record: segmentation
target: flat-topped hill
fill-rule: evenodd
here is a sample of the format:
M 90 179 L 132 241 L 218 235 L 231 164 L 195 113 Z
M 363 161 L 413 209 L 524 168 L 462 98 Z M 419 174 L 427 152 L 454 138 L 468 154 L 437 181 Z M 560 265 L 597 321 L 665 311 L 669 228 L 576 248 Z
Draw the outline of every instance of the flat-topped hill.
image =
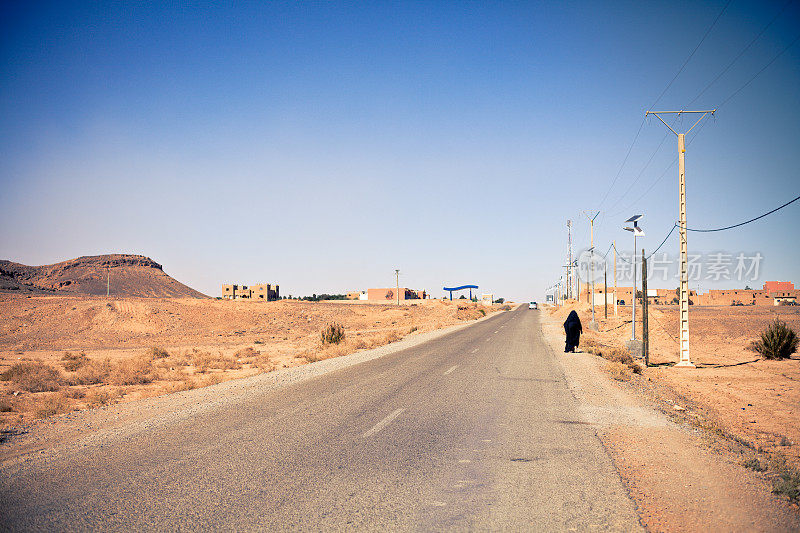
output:
M 179 282 L 162 271 L 162 266 L 146 256 L 127 254 L 110 254 L 95 256 L 85 256 L 50 265 L 38 266 L 29 266 L 6 260 L 0 260 L 0 292 L 28 294 L 47 294 L 106 295 L 107 281 L 110 277 L 110 293 L 114 296 L 161 297 L 186 297 L 205 298 L 205 295 Z

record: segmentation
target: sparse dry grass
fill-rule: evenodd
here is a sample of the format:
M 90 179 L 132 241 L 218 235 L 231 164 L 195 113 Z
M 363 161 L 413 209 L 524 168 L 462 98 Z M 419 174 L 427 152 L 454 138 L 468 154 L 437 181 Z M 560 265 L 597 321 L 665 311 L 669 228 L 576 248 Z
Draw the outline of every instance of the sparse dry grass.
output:
M 92 385 L 101 383 L 107 380 L 112 371 L 112 364 L 108 358 L 99 361 L 90 359 L 76 371 L 75 375 L 70 378 L 70 383 L 77 385 Z
M 151 359 L 146 355 L 123 360 L 114 365 L 108 378 L 108 382 L 114 385 L 120 386 L 125 385 L 138 385 L 151 383 L 159 378 L 158 369 L 152 365 Z
M 107 405 L 120 396 L 118 389 L 108 387 L 110 388 L 101 388 L 91 389 L 86 395 L 86 404 L 93 407 Z
M 41 392 L 56 391 L 60 389 L 62 377 L 58 369 L 37 361 L 35 362 L 23 362 L 14 364 L 7 370 L 0 375 L 0 379 L 10 381 L 16 385 L 19 389 L 30 392 Z
M 55 392 L 47 394 L 39 395 L 32 400 L 34 403 L 33 409 L 34 417 L 40 419 L 45 418 L 70 411 L 72 408 L 71 403 L 63 393 Z
M 69 372 L 73 372 L 76 371 L 83 366 L 88 363 L 89 360 L 85 353 L 81 352 L 81 353 L 76 354 L 69 352 L 65 352 L 62 357 L 62 364 L 65 370 Z
M 241 368 L 241 363 L 238 362 L 236 356 L 226 355 L 221 353 L 213 354 L 209 352 L 198 352 L 193 354 L 192 361 L 196 373 L 205 373 L 212 369 L 225 370 L 236 370 Z
M 167 358 L 171 355 L 165 349 L 158 347 L 151 347 L 149 354 L 152 359 L 158 359 Z
M 632 372 L 630 367 L 621 362 L 615 361 L 611 361 L 606 365 L 613 379 L 621 381 L 627 381 L 631 379 Z
M 14 359 L 7 358 L 0 362 L 4 370 L 0 384 L 0 424 L 18 424 L 34 416 L 45 417 L 68 410 L 99 406 L 171 392 L 213 385 L 224 381 L 312 361 L 341 356 L 395 342 L 410 334 L 444 327 L 492 311 L 480 309 L 470 302 L 427 302 L 405 306 L 341 306 L 330 304 L 281 303 L 232 310 L 229 304 L 213 302 L 199 306 L 175 301 L 154 302 L 147 299 L 146 305 L 132 308 L 104 322 L 96 320 L 113 307 L 106 302 L 80 302 L 89 311 L 64 321 L 64 309 L 74 311 L 77 306 L 72 299 L 50 299 L 34 302 L 28 299 L 4 303 L 3 313 L 12 321 L 30 323 L 32 311 L 35 315 L 35 328 L 25 330 L 24 338 L 8 338 L 9 343 L 24 342 L 38 352 L 32 355 L 26 350 L 17 350 Z M 332 335 L 339 340 L 320 347 L 320 328 L 327 324 L 337 324 L 336 332 L 347 330 L 347 336 Z M 172 318 L 177 313 L 194 319 L 180 324 L 194 328 L 175 331 Z M 142 316 L 147 318 L 148 326 L 141 330 Z

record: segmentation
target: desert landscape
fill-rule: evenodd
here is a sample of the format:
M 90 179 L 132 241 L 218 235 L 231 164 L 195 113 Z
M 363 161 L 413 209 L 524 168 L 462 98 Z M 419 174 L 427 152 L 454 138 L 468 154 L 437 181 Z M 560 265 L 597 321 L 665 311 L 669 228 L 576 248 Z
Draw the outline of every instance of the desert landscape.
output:
M 587 327 L 591 320 L 590 304 L 573 302 L 550 310 L 552 319 L 563 322 L 571 309 L 578 311 L 585 331 L 581 339 L 581 349 L 610 359 L 607 368 L 617 380 L 662 403 L 666 410 L 714 433 L 733 440 L 760 458 L 762 469 L 771 461 L 779 468 L 784 462 L 795 470 L 800 469 L 800 358 L 797 353 L 784 360 L 767 360 L 751 349 L 751 344 L 778 317 L 796 331 L 800 330 L 800 309 L 792 306 L 759 307 L 751 306 L 707 307 L 692 306 L 690 310 L 690 354 L 697 368 L 672 368 L 678 360 L 678 306 L 650 306 L 650 367 L 644 370 L 640 361 L 626 359 L 625 341 L 630 340 L 630 306 L 619 306 L 619 317 L 613 317 L 613 309 L 609 305 L 609 318 L 605 319 L 603 306 L 595 306 L 595 314 L 599 331 L 594 332 Z M 641 339 L 641 316 L 637 313 L 637 338 Z
M 287 300 L 275 302 L 238 301 L 192 298 L 117 298 L 66 296 L 24 296 L 0 295 L 0 314 L 5 318 L 0 325 L 0 420 L 4 429 L 68 411 L 205 386 L 240 377 L 313 362 L 391 343 L 404 337 L 483 317 L 501 307 L 487 308 L 471 302 L 429 300 L 410 305 L 362 305 L 337 302 L 302 302 Z M 329 325 L 341 326 L 344 338 L 338 343 L 322 343 L 321 332 Z
M 0 262 L 0 402 L 0 423 L 3 431 L 62 413 L 201 387 L 282 368 L 291 367 L 389 344 L 409 336 L 480 318 L 501 308 L 466 301 L 420 300 L 401 306 L 350 301 L 333 302 L 228 300 L 210 298 L 168 276 L 154 260 L 140 255 L 113 254 L 83 257 L 51 265 L 32 267 L 8 261 Z

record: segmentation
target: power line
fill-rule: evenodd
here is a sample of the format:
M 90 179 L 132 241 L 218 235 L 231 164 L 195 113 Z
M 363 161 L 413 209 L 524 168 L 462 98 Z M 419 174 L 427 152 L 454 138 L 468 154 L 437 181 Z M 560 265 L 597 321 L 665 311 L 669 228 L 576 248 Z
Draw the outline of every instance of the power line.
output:
M 664 245 L 675 229 L 679 225 L 674 224 L 666 236 L 658 247 L 645 258 L 649 259 Z M 619 255 L 618 256 L 619 259 L 627 263 L 631 263 L 631 261 L 625 259 L 621 252 L 618 251 L 613 243 L 612 243 L 610 247 L 615 249 Z
M 729 101 L 737 95 L 743 90 L 752 82 L 782 55 L 794 45 L 800 38 L 799 34 L 790 44 L 783 49 L 776 55 L 760 70 L 758 72 L 727 98 L 717 108 L 718 110 L 722 107 Z
M 678 71 L 662 91 L 656 100 L 649 108 L 650 111 L 659 102 L 682 72 L 713 29 L 718 21 L 733 0 L 728 1 L 711 24 L 701 39 L 683 63 Z M 631 143 L 620 167 L 611 184 L 602 198 L 598 208 L 602 206 L 616 183 L 630 155 L 633 148 L 641 133 L 644 123 L 643 119 Z M 634 181 L 623 194 L 612 206 L 617 205 L 626 195 L 633 185 L 637 182 L 659 150 L 664 141 L 662 141 L 645 166 Z
M 720 228 L 706 229 L 684 228 L 688 231 L 701 232 L 714 232 L 727 230 L 742 226 L 750 223 L 765 217 L 789 205 L 798 200 L 800 200 L 800 196 L 798 196 L 793 199 L 778 207 L 768 212 L 746 221 L 736 224 Z
M 651 257 L 662 247 L 678 225 L 674 224 L 667 235 L 662 241 L 660 245 L 652 252 L 647 256 L 647 260 Z
M 734 57 L 732 61 L 708 84 L 700 92 L 686 107 L 690 106 L 697 100 L 715 83 L 738 61 L 780 16 L 786 8 L 794 0 L 787 0 L 787 1 L 780 10 L 767 25 L 763 27 L 761 31 L 740 51 L 738 55 Z
M 635 200 L 626 207 L 615 212 L 608 216 L 615 216 L 621 213 L 629 210 L 651 192 L 656 185 L 662 180 L 669 170 L 671 170 L 678 161 L 678 157 L 675 157 L 654 182 L 650 186 L 650 187 Z M 708 121 L 704 121 L 699 127 L 697 131 L 687 143 L 687 147 L 691 146 L 692 142 L 699 136 Z
M 633 140 L 630 145 L 623 161 L 620 167 L 611 184 L 602 199 L 598 207 L 599 208 L 604 202 L 613 188 L 622 171 L 639 136 L 643 128 L 645 121 L 644 117 L 641 122 Z
M 618 205 L 621 200 L 629 193 L 632 188 L 638 181 L 647 169 L 663 145 L 669 134 L 670 133 L 666 133 L 659 144 L 651 155 L 650 157 L 635 179 L 631 183 L 625 191 L 615 202 L 609 209 L 611 209 Z
M 678 71 L 659 96 L 656 100 L 650 107 L 648 111 L 653 109 L 682 72 L 693 56 L 708 36 L 716 24 L 732 1 L 733 0 L 728 0 L 728 1 L 714 20 L 711 25 L 703 36 L 700 41 L 692 51 L 682 65 Z

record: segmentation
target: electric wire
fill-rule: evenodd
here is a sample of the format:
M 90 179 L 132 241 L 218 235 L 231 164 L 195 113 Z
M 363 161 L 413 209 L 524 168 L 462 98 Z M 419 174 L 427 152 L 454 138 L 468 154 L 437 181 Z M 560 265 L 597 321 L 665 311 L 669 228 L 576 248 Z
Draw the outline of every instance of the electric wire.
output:
M 731 229 L 745 225 L 758 220 L 778 211 L 800 199 L 800 195 L 778 207 L 770 211 L 756 217 L 743 222 L 728 226 L 719 228 L 707 229 L 701 229 L 684 227 L 687 231 L 700 232 L 706 232 L 704 233 L 723 231 Z
M 670 169 L 672 169 L 678 161 L 677 155 L 653 183 L 648 188 L 648 189 L 626 207 L 615 212 L 608 216 L 616 216 L 622 213 L 630 210 L 633 206 L 638 204 L 645 196 L 651 192 L 656 185 L 660 182 Z M 687 149 L 702 131 L 708 121 L 704 121 L 700 126 L 692 137 L 687 141 L 686 145 Z
M 661 93 L 654 103 L 650 107 L 647 111 L 651 111 L 657 104 L 679 76 L 702 44 L 711 32 L 732 1 L 733 0 L 728 0 L 728 1 L 719 13 L 703 36 L 700 41 L 695 47 L 681 66 L 679 70 Z
M 673 232 L 678 225 L 679 224 L 674 224 L 670 229 L 666 236 L 655 250 L 645 257 L 649 259 L 656 253 L 661 249 Z M 612 242 L 611 247 L 617 251 L 618 257 L 622 262 L 631 263 L 631 260 L 625 259 L 621 252 L 617 249 Z
M 711 24 L 701 39 L 683 63 L 677 72 L 650 107 L 649 110 L 653 109 L 680 75 L 711 32 L 730 4 L 733 0 L 728 1 Z M 645 120 L 643 119 L 639 127 L 618 171 L 600 202 L 598 208 L 602 206 L 616 183 L 628 159 L 633 148 L 641 133 Z M 664 141 L 663 139 L 645 166 L 634 181 L 617 201 L 614 205 L 617 205 L 622 198 L 624 198 L 633 185 L 637 182 L 659 150 Z
M 718 106 L 717 111 L 721 108 L 748 86 L 751 83 L 762 73 L 770 67 L 774 62 L 794 45 L 800 38 L 799 34 L 791 43 L 784 48 L 776 55 L 760 70 L 739 88 L 735 91 Z
M 645 118 L 643 118 L 635 135 L 633 140 L 630 145 L 621 165 L 620 166 L 611 184 L 604 195 L 599 205 L 598 204 L 598 209 L 602 206 L 611 191 L 616 183 L 623 169 L 640 134 L 643 128 L 645 122 Z
M 780 16 L 786 8 L 794 0 L 787 0 L 779 11 L 768 24 L 765 25 L 762 29 L 727 65 L 714 79 L 703 88 L 700 92 L 686 107 L 690 107 L 695 102 L 735 64 L 752 46 Z
M 668 131 L 662 139 L 644 166 L 622 195 L 611 205 L 609 209 L 612 209 L 619 204 L 620 201 L 629 193 L 632 188 L 639 180 L 652 162 L 655 157 L 660 150 L 669 135 Z
M 674 224 L 667 235 L 662 241 L 660 245 L 652 252 L 647 256 L 647 260 L 651 257 L 662 247 L 678 225 L 679 224 Z

